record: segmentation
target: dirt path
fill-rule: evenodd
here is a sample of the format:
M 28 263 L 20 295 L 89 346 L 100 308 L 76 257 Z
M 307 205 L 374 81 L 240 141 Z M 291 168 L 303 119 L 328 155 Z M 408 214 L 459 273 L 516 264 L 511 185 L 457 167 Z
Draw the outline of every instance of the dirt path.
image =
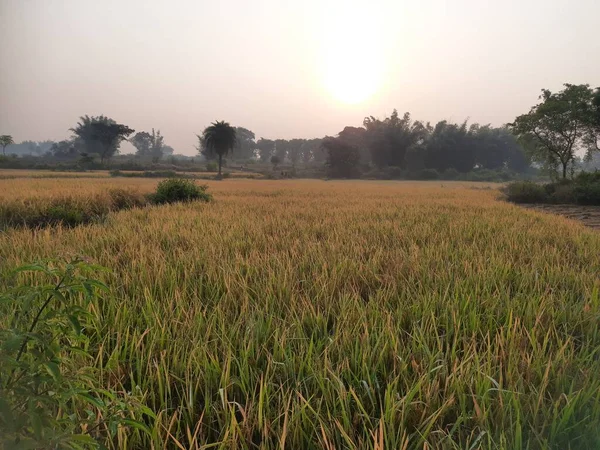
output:
M 600 206 L 561 205 L 541 204 L 533 204 L 531 205 L 521 205 L 528 208 L 549 213 L 558 214 L 572 219 L 581 221 L 585 225 L 595 229 L 600 230 Z

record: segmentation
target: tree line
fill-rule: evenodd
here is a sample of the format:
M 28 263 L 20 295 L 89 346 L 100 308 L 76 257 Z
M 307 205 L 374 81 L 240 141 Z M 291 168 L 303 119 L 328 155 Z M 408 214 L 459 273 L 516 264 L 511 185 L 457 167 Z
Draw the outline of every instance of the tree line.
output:
M 544 88 L 539 103 L 533 106 L 529 113 L 518 116 L 514 122 L 500 127 L 466 123 L 454 123 L 444 120 L 434 124 L 413 119 L 408 112 L 400 116 L 395 109 L 389 117 L 381 119 L 371 116 L 365 118 L 361 127 L 347 126 L 335 136 L 310 139 L 278 139 L 258 138 L 249 128 L 235 127 L 224 121 L 214 122 L 197 135 L 197 153 L 207 160 L 218 161 L 219 176 L 226 155 L 232 152 L 236 161 L 271 163 L 274 168 L 286 163 L 293 169 L 300 165 L 326 168 L 327 174 L 332 177 L 351 178 L 373 170 L 394 170 L 408 175 L 426 171 L 438 173 L 467 173 L 477 169 L 502 170 L 520 173 L 528 172 L 533 165 L 566 177 L 569 167 L 574 168 L 578 160 L 577 154 L 584 150 L 588 159 L 593 160 L 593 152 L 599 150 L 600 130 L 600 88 L 593 89 L 588 85 L 565 84 L 563 90 L 554 93 Z M 56 143 L 27 141 L 15 145 L 10 135 L 0 135 L 0 143 L 4 154 L 8 145 L 21 146 L 20 150 L 39 155 L 50 155 L 58 160 L 92 161 L 97 158 L 103 164 L 117 154 L 123 141 L 129 141 L 136 149 L 136 157 L 157 163 L 164 155 L 173 155 L 173 148 L 165 144 L 160 130 L 142 131 L 138 132 L 105 116 L 89 116 L 85 115 L 71 130 L 72 138 Z

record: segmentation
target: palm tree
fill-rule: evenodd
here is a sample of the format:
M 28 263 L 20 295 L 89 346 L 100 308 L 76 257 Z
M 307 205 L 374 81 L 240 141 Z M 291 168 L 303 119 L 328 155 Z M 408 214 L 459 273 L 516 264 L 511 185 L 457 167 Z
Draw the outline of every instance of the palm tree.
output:
M 5 148 L 10 145 L 14 144 L 14 140 L 13 140 L 12 136 L 8 135 L 4 135 L 0 136 L 0 146 L 2 146 L 3 150 L 3 154 L 5 157 Z
M 217 154 L 218 156 L 218 177 L 220 180 L 222 176 L 221 169 L 223 156 L 232 151 L 237 141 L 235 128 L 225 121 L 216 121 L 205 129 L 202 136 L 203 140 L 203 143 L 208 150 Z

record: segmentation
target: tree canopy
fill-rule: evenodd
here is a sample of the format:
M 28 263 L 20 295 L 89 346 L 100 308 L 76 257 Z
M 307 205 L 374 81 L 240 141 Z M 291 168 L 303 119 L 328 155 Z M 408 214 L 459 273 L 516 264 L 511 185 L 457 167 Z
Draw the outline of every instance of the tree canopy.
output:
M 579 85 L 565 84 L 563 90 L 555 93 L 543 88 L 540 98 L 541 102 L 533 106 L 529 113 L 518 116 L 511 125 L 513 132 L 519 136 L 523 141 L 529 143 L 528 148 L 534 158 L 546 163 L 551 166 L 560 166 L 562 170 L 562 177 L 566 178 L 569 164 L 573 164 L 577 148 L 592 150 L 592 143 L 597 151 L 597 117 L 598 111 L 596 102 L 599 94 L 594 92 L 588 85 Z
M 205 129 L 200 140 L 202 144 L 208 153 L 215 153 L 218 157 L 218 175 L 220 179 L 222 176 L 222 158 L 227 154 L 233 150 L 237 142 L 236 129 L 228 123 L 224 121 L 216 121 L 206 128 Z
M 3 155 L 7 154 L 6 153 L 6 147 L 15 143 L 11 135 L 1 135 L 0 138 L 0 146 L 2 146 L 3 151 Z
M 135 131 L 125 125 L 116 123 L 114 120 L 102 115 L 95 117 L 86 116 L 81 117 L 76 127 L 71 129 L 74 134 L 75 145 L 88 155 L 97 154 L 100 158 L 102 162 L 110 158 L 119 151 L 120 143 Z

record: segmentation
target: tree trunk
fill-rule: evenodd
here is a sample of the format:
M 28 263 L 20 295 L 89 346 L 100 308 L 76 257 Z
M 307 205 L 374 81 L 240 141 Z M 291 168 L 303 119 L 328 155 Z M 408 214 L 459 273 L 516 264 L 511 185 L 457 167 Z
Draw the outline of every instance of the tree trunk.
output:
M 219 154 L 218 165 L 218 178 L 221 179 L 222 177 L 221 169 L 222 167 L 222 154 Z
M 564 162 L 565 161 L 561 161 L 563 167 L 562 174 L 563 175 L 562 178 L 565 179 L 567 178 L 567 171 L 568 161 Z
M 6 146 L 3 146 L 3 156 L 5 156 L 5 150 Z

